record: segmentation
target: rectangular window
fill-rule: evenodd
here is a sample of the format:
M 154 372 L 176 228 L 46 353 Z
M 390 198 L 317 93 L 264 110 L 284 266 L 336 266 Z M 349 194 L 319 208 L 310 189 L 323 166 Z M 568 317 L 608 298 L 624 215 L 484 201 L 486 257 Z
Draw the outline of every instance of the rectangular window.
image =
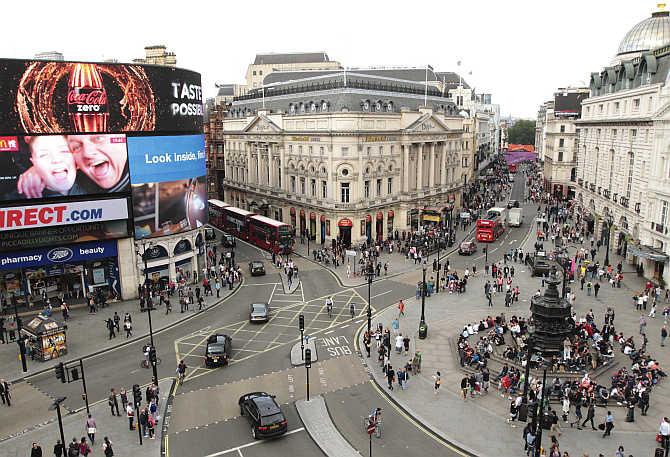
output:
M 612 138 L 615 139 L 617 138 L 617 129 L 612 129 Z
M 324 147 L 321 146 L 319 149 L 320 156 L 321 155 L 325 154 L 324 153 Z
M 637 134 L 637 129 L 632 129 L 631 128 L 630 133 L 631 138 L 636 138 Z
M 388 179 L 387 177 L 387 193 L 388 195 L 392 195 L 393 191 L 393 178 L 389 177 Z
M 603 104 L 599 104 L 598 107 L 599 113 L 603 113 Z
M 561 149 L 559 149 L 558 154 L 558 162 L 562 162 L 563 160 L 563 150 Z
M 559 148 L 563 148 L 564 146 L 564 140 L 565 139 L 561 138 L 559 140 Z
M 303 152 L 303 146 L 301 145 L 299 146 L 298 147 L 298 153 L 301 155 Z
M 661 218 L 661 225 L 665 226 L 667 222 L 668 212 L 668 202 L 666 201 L 662 201 Z
M 634 100 L 633 98 L 633 103 L 632 107 L 634 112 L 637 111 L 639 111 L 640 105 L 640 100 L 639 98 L 635 98 Z
M 292 154 L 293 152 L 293 147 L 294 146 L 290 145 L 289 144 L 288 149 L 289 154 Z
M 346 147 L 342 147 L 341 150 L 342 157 L 343 156 L 347 156 L 348 154 L 348 149 L 350 148 Z
M 365 182 L 364 180 L 364 198 L 369 198 L 370 194 L 370 181 L 366 180 Z
M 313 151 L 313 147 L 311 146 L 309 146 L 308 149 L 309 154 L 312 155 Z
M 350 199 L 350 192 L 349 183 L 341 183 L 340 187 L 341 189 L 341 202 L 344 203 L 349 203 Z
M 291 176 L 290 179 L 290 189 L 292 193 L 296 193 L 296 178 L 295 176 Z
M 379 146 L 379 155 L 383 155 L 383 146 Z
M 367 155 L 371 155 L 372 148 L 373 147 L 369 146 L 367 148 Z
M 376 182 L 376 196 L 381 196 L 382 194 L 382 179 L 377 179 Z
M 304 177 L 300 177 L 300 193 L 303 195 L 305 195 L 306 191 L 305 179 Z
M 620 103 L 619 102 L 615 102 L 614 105 L 614 110 L 615 114 L 618 114 L 619 112 L 620 107 Z
M 327 181 L 321 181 L 321 197 L 324 199 L 328 198 L 327 197 Z
M 565 125 L 561 125 L 560 128 L 560 133 L 565 133 Z
M 462 166 L 463 168 L 467 168 L 468 166 L 468 157 L 462 157 Z
M 315 179 L 311 179 L 310 181 L 310 185 L 311 195 L 312 196 L 316 197 L 317 195 L 316 184 L 316 180 Z

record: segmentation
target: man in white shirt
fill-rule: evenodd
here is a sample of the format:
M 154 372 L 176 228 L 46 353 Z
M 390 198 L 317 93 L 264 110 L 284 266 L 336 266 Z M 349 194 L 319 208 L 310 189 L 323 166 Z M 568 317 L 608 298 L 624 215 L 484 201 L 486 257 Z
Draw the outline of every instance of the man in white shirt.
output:
M 665 456 L 667 457 L 670 450 L 670 422 L 667 417 L 664 417 L 660 425 L 659 430 L 659 434 L 661 435 L 662 439 L 661 443 L 663 448 L 665 451 Z

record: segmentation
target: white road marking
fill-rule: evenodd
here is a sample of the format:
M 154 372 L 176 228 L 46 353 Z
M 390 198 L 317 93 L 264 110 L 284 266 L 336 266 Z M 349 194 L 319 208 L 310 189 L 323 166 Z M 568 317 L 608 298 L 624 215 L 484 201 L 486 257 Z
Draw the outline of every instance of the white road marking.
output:
M 239 457 L 244 457 L 240 449 L 238 447 L 237 451 L 239 455 Z
M 326 335 L 334 332 L 336 330 L 331 330 L 329 331 L 324 333 L 324 335 Z
M 349 324 L 345 325 L 338 328 L 342 329 L 346 328 L 350 325 Z
M 374 298 L 387 294 L 393 292 L 390 290 L 371 296 L 371 299 Z
M 252 442 L 222 451 L 207 455 L 204 457 L 217 457 L 229 453 L 233 452 L 237 452 L 242 455 L 240 451 L 241 449 L 260 444 L 266 441 L 257 440 Z M 284 435 L 289 435 L 297 433 L 305 430 L 304 427 L 300 427 L 300 428 L 286 432 Z
M 509 244 L 511 245 L 517 241 L 515 238 L 514 240 L 510 241 Z

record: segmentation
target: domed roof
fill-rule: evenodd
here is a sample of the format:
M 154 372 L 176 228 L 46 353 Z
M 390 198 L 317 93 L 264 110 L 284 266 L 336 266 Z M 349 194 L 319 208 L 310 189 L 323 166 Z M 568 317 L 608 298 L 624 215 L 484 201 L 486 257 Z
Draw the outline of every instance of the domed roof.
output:
M 670 43 L 670 13 L 667 11 L 657 11 L 652 14 L 652 16 L 638 23 L 628 32 L 620 43 L 617 54 L 618 55 L 651 50 L 664 45 Z

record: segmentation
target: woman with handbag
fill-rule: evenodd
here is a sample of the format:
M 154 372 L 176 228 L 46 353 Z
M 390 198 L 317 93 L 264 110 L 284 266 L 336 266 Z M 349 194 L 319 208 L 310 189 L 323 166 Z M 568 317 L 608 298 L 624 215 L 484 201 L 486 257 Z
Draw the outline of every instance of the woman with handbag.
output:
M 96 422 L 94 418 L 93 419 L 91 414 L 88 414 L 88 416 L 85 425 L 87 432 L 87 434 L 90 440 L 92 445 L 94 445 L 95 439 L 95 435 L 97 428 Z M 84 438 L 82 438 L 82 442 L 86 442 Z

